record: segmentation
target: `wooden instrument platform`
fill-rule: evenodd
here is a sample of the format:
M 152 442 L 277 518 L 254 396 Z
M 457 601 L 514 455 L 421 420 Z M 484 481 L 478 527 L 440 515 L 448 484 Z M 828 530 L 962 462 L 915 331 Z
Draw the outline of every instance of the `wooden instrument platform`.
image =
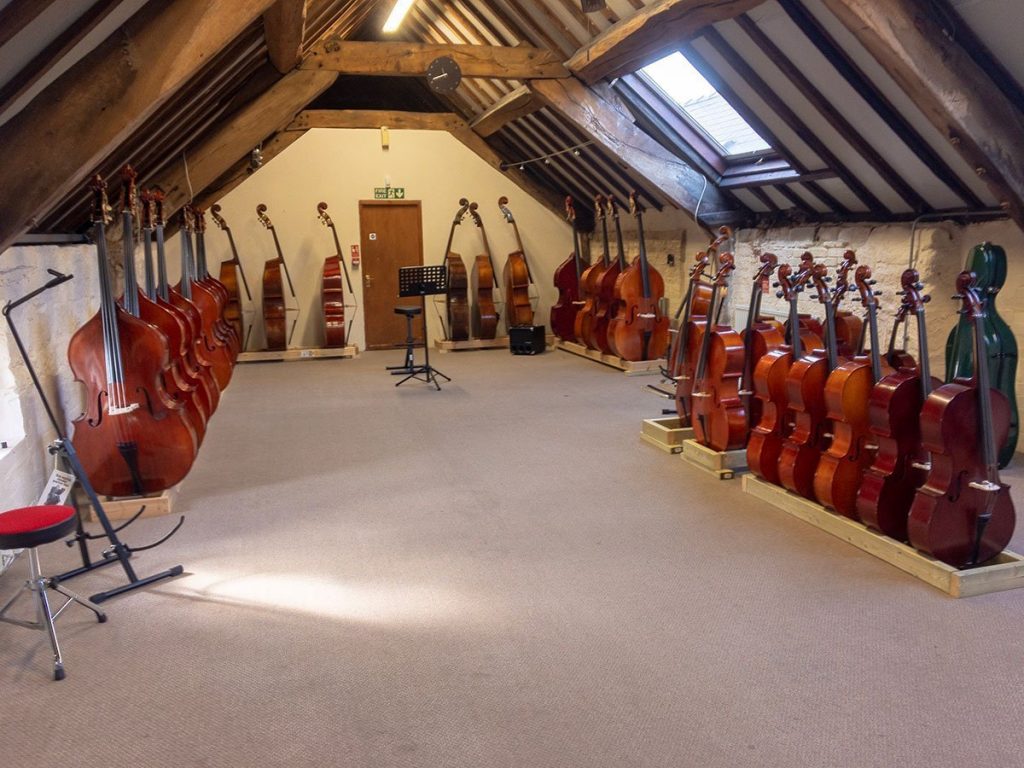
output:
M 245 352 L 239 353 L 237 363 L 266 362 L 293 361 L 312 359 L 337 358 L 352 358 L 358 356 L 359 350 L 357 346 L 351 345 L 345 347 L 331 348 L 295 348 L 286 350 Z
M 714 475 L 723 480 L 733 479 L 736 475 L 748 472 L 746 449 L 741 449 L 724 452 L 716 451 L 699 443 L 694 439 L 688 439 L 683 442 L 682 459 L 692 466 Z
M 643 419 L 640 436 L 642 440 L 670 454 L 677 454 L 683 452 L 683 441 L 693 438 L 693 428 L 681 427 L 681 420 L 677 417 L 666 417 L 654 419 Z
M 145 508 L 140 517 L 155 517 L 171 514 L 173 503 L 179 493 L 179 485 L 157 494 L 146 496 L 122 497 L 110 497 L 100 496 L 100 501 L 107 516 L 111 520 L 125 520 L 134 516 L 144 504 Z M 76 490 L 81 508 L 85 510 L 85 518 L 89 521 L 94 522 L 99 521 L 95 511 L 84 494 L 78 488 Z
M 509 346 L 509 337 L 506 335 L 492 339 L 473 339 L 458 341 L 435 339 L 434 346 L 443 353 L 454 351 L 459 351 L 502 348 L 507 350 Z
M 750 473 L 742 478 L 742 488 L 746 493 L 819 528 L 874 556 L 879 558 L 954 597 L 965 597 L 1024 587 L 1024 557 L 1008 550 L 993 558 L 988 564 L 971 569 L 960 570 L 921 553 L 909 546 L 874 531 L 862 524 L 831 512 L 813 502 L 763 480 Z
M 646 361 L 627 361 L 613 355 L 603 353 L 599 350 L 593 350 L 576 343 L 563 340 L 559 340 L 553 344 L 555 348 L 568 352 L 623 371 L 628 376 L 651 375 L 659 375 L 664 358 Z

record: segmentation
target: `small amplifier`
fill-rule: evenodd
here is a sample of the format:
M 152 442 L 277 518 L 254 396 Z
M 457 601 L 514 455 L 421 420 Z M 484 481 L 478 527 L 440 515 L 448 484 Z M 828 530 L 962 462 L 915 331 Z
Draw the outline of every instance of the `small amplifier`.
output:
M 531 355 L 543 353 L 546 348 L 546 326 L 514 326 L 509 328 L 509 336 L 510 352 L 514 355 Z

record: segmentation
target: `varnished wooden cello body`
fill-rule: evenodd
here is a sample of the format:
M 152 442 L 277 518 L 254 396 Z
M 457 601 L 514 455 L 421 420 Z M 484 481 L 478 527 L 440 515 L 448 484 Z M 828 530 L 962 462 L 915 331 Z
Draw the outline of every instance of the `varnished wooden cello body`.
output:
M 931 297 L 921 295 L 922 285 L 916 270 L 907 269 L 901 277 L 902 294 L 901 315 L 911 312 L 916 316 L 920 362 L 919 367 L 903 367 L 881 379 L 872 389 L 868 404 L 869 431 L 878 447 L 873 462 L 864 476 L 857 497 L 857 513 L 863 523 L 899 541 L 906 541 L 908 516 L 917 489 L 926 481 L 929 458 L 921 443 L 920 414 L 930 391 L 942 383 L 930 375 L 927 335 L 925 320 L 925 304 Z
M 747 324 L 742 334 L 744 349 L 744 357 L 739 395 L 745 404 L 747 427 L 747 431 L 760 422 L 762 413 L 762 400 L 754 396 L 754 370 L 757 362 L 770 352 L 785 347 L 785 340 L 781 326 L 776 321 L 768 322 L 763 320 L 761 314 L 762 298 L 779 263 L 775 254 L 765 252 L 759 257 L 760 266 L 752 281 L 751 299 L 748 307 Z
M 237 249 L 230 229 L 225 220 L 220 213 L 221 205 L 215 204 L 210 207 L 211 215 L 218 227 L 227 234 L 233 258 L 221 262 L 219 276 L 220 281 L 228 292 L 228 298 L 224 311 L 224 319 L 234 328 L 238 338 L 242 340 L 241 349 L 244 350 L 247 346 L 249 329 L 244 328 L 244 316 L 239 288 L 239 276 L 248 302 L 252 303 L 252 298 L 243 267 L 239 259 Z
M 689 286 L 682 305 L 682 318 L 673 339 L 664 374 L 674 385 L 674 400 L 681 425 L 687 427 L 691 425 L 693 384 L 695 363 L 693 349 L 698 347 L 707 322 L 707 314 L 710 310 L 713 288 L 701 280 L 710 263 L 709 251 L 702 251 L 697 254 L 689 275 Z
M 469 212 L 480 232 L 485 253 L 476 255 L 474 262 L 474 268 L 471 276 L 474 299 L 472 314 L 472 330 L 476 338 L 489 340 L 496 337 L 499 320 L 499 315 L 494 300 L 494 288 L 497 282 L 488 240 L 476 202 L 470 204 Z
M 100 281 L 101 309 L 74 334 L 68 347 L 68 360 L 76 381 L 83 383 L 86 391 L 86 412 L 74 421 L 72 441 L 85 472 L 98 493 L 115 497 L 161 492 L 181 481 L 191 468 L 197 449 L 196 434 L 179 406 L 164 389 L 162 380 L 168 365 L 167 339 L 154 327 L 118 307 L 113 294 L 106 249 L 105 228 L 109 214 L 104 184 L 98 175 L 90 184 L 94 197 L 93 219 Z
M 1010 427 L 1011 415 L 1008 401 L 1000 391 L 992 388 L 988 365 L 975 365 L 974 378 L 947 383 L 929 393 L 921 413 L 922 445 L 931 453 L 931 466 L 926 483 L 915 494 L 908 521 L 908 538 L 912 546 L 954 567 L 970 567 L 987 561 L 1002 551 L 1012 536 L 1015 525 L 1015 512 L 1008 486 L 1001 482 L 998 473 L 998 446 L 1004 443 Z M 986 360 L 985 306 L 974 273 L 964 271 L 957 278 L 957 293 L 974 324 L 975 360 Z
M 787 383 L 788 375 L 795 361 L 803 359 L 805 353 L 822 349 L 823 341 L 810 331 L 801 328 L 798 309 L 799 294 L 810 277 L 810 270 L 794 272 L 789 264 L 778 267 L 779 296 L 785 298 L 789 304 L 789 329 L 797 329 L 787 346 L 778 347 L 762 356 L 755 364 L 753 374 L 753 397 L 760 402 L 761 416 L 752 428 L 747 447 L 747 460 L 749 469 L 760 478 L 777 485 L 782 485 L 778 463 L 785 444 L 791 433 L 794 417 L 790 410 Z
M 616 293 L 622 302 L 609 324 L 609 335 L 613 340 L 612 345 L 620 358 L 630 361 L 656 360 L 665 356 L 668 345 L 669 318 L 662 314 L 660 303 L 664 293 L 664 282 L 659 272 L 648 263 L 642 219 L 643 209 L 634 191 L 630 196 L 630 212 L 637 219 L 639 251 L 639 256 L 619 277 L 616 283 Z
M 579 242 L 579 235 L 576 225 L 576 216 L 571 195 L 565 198 L 566 219 L 572 227 L 574 246 L 572 254 L 556 268 L 553 278 L 554 285 L 558 292 L 556 303 L 550 308 L 550 322 L 553 333 L 559 338 L 566 341 L 576 341 L 575 332 L 575 317 L 581 305 L 581 277 L 586 264 L 582 257 Z
M 876 445 L 870 435 L 868 410 L 870 394 L 876 383 L 892 371 L 883 365 L 877 326 L 877 301 L 869 266 L 861 265 L 856 270 L 855 283 L 867 313 L 871 348 L 868 360 L 858 357 L 839 364 L 830 374 L 825 384 L 824 398 L 828 423 L 832 436 L 827 449 L 821 455 L 814 475 L 814 495 L 823 506 L 851 519 L 859 520 L 856 501 L 862 479 L 874 460 Z
M 977 276 L 979 294 L 985 305 L 984 330 L 990 381 L 1008 400 L 1011 411 L 1011 423 L 1006 439 L 999 447 L 999 468 L 1005 467 L 1013 457 L 1019 434 L 1019 415 L 1016 397 L 1016 374 L 1018 355 L 1017 343 L 1011 329 L 998 313 L 995 304 L 997 294 L 1003 287 L 1007 274 L 1007 258 L 1004 248 L 985 241 L 971 249 L 964 269 L 972 272 Z M 946 345 L 946 381 L 971 378 L 973 371 L 973 326 L 969 317 L 963 314 L 949 334 Z
M 348 285 L 349 296 L 355 296 L 334 223 L 327 211 L 327 202 L 320 202 L 317 206 L 318 220 L 331 230 L 336 254 L 325 259 L 322 271 L 321 300 L 324 321 L 325 347 L 334 348 L 345 347 L 350 325 L 346 327 L 345 310 L 345 298 L 342 276 Z
M 599 222 L 602 228 L 603 240 L 602 259 L 593 263 L 584 270 L 581 276 L 581 292 L 584 302 L 577 313 L 574 322 L 574 333 L 578 341 L 591 349 L 601 349 L 594 335 L 594 327 L 600 302 L 600 286 L 603 275 L 610 265 L 610 258 L 606 214 L 602 197 L 599 193 L 595 198 L 594 212 L 595 216 L 595 225 Z
M 448 288 L 445 298 L 448 339 L 454 341 L 468 340 L 469 332 L 468 275 L 461 255 L 451 250 L 455 229 L 461 223 L 469 208 L 470 202 L 465 198 L 460 198 L 459 203 L 460 207 L 453 219 L 447 243 L 443 262 L 447 269 Z
M 256 209 L 257 216 L 262 225 L 272 234 L 277 256 L 265 262 L 262 280 L 263 287 L 262 308 L 267 347 L 268 350 L 277 351 L 285 350 L 290 340 L 290 334 L 287 328 L 287 311 L 283 280 L 287 279 L 289 292 L 294 299 L 295 293 L 275 228 L 266 212 L 268 207 L 260 202 Z
M 508 255 L 503 270 L 503 284 L 505 305 L 507 327 L 522 326 L 532 326 L 534 322 L 534 312 L 530 299 L 529 290 L 533 280 L 523 246 L 517 224 L 507 206 L 508 198 L 503 196 L 498 199 L 498 207 L 507 222 L 512 225 L 518 249 Z

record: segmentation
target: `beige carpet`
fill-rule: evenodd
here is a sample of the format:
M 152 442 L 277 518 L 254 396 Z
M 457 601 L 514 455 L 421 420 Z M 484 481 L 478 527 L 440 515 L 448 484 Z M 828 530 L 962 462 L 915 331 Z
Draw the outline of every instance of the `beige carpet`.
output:
M 371 353 L 354 360 L 240 366 L 179 501 L 187 523 L 176 539 L 134 561 L 141 574 L 181 562 L 185 576 L 106 603 L 111 621 L 99 626 L 76 608 L 59 620 L 69 678 L 52 683 L 44 636 L 0 624 L 0 760 L 4 766 L 493 766 L 609 768 L 627 766 L 934 766 L 1024 764 L 1024 591 L 956 601 L 860 551 L 744 497 L 737 482 L 712 481 L 638 440 L 641 418 L 657 415 L 662 403 L 641 390 L 645 382 L 560 352 L 529 358 L 491 351 L 437 356 L 436 363 L 455 380 L 440 393 L 414 382 L 396 390 L 382 368 L 401 353 Z M 109 568 L 68 583 L 85 594 L 115 585 L 119 572 Z M 167 518 L 134 524 L 129 541 L 143 543 L 167 529 Z M 72 551 L 55 544 L 42 550 L 49 569 L 73 564 Z M 14 589 L 24 562 L 0 586 Z

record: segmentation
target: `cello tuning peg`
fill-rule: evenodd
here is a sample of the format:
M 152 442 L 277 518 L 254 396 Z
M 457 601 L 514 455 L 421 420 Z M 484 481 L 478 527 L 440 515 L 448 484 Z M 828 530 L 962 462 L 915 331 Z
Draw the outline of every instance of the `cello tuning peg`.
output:
M 923 290 L 924 286 L 923 282 L 918 282 L 914 284 L 914 288 L 917 290 Z
M 906 295 L 906 291 L 902 290 L 898 291 L 895 294 L 901 296 Z
M 922 303 L 926 303 L 930 302 L 932 298 L 931 295 L 927 295 L 922 298 Z
M 772 285 L 772 287 L 776 288 L 780 287 L 780 283 L 778 282 L 773 282 Z
M 779 290 L 781 291 L 777 291 L 775 294 L 777 298 L 782 298 L 784 295 L 783 291 Z
M 831 283 L 833 280 L 832 276 L 826 276 L 822 280 L 826 283 Z
M 883 295 L 883 291 L 872 291 L 872 295 L 877 296 L 879 296 Z
M 870 280 L 866 281 L 868 285 L 873 285 L 877 283 L 877 280 L 875 279 L 868 279 Z

